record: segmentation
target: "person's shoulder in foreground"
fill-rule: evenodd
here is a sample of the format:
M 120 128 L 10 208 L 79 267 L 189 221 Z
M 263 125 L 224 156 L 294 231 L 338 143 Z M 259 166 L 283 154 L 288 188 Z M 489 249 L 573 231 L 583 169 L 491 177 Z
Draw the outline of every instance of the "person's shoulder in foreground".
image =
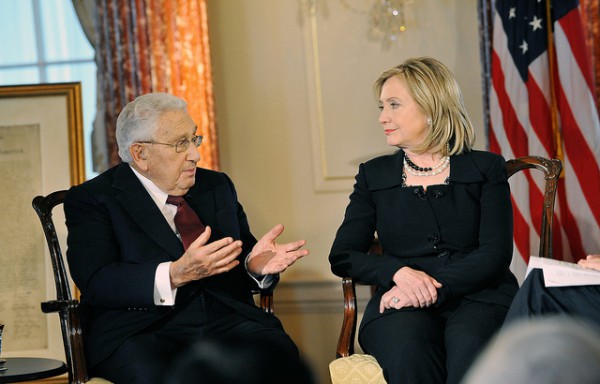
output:
M 578 318 L 563 316 L 549 316 L 517 321 L 497 335 L 472 367 L 462 384 L 595 384 L 600 383 L 600 329 L 593 325 Z

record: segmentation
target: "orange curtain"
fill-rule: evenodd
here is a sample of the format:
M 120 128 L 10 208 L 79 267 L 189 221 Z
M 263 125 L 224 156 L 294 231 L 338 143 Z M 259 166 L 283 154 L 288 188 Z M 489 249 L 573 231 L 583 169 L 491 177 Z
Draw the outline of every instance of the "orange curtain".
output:
M 138 96 L 150 92 L 167 92 L 187 100 L 189 113 L 198 126 L 198 133 L 206 138 L 199 149 L 202 159 L 199 165 L 211 169 L 219 169 L 219 160 L 214 111 L 211 68 L 206 9 L 206 0 L 97 0 L 96 58 L 98 69 L 98 114 L 95 124 L 94 157 L 96 170 L 101 171 L 120 162 L 115 137 L 116 118 L 124 105 Z

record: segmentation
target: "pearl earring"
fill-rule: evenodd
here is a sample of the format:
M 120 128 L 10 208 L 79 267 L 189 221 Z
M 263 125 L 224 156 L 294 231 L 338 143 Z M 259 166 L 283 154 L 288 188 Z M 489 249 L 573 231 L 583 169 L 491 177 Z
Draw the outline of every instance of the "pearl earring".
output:
M 431 118 L 427 118 L 426 123 L 428 126 L 431 126 L 432 123 L 432 119 Z

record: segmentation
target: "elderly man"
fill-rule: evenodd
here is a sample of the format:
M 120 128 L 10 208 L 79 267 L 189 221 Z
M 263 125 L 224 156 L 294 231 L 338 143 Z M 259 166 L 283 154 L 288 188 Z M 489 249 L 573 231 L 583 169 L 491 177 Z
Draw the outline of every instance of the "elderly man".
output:
M 118 118 L 116 133 L 120 156 L 123 162 L 93 179 L 71 189 L 64 203 L 68 232 L 68 260 L 71 274 L 81 293 L 87 358 L 91 373 L 119 383 L 158 383 L 175 355 L 203 337 L 236 337 L 251 335 L 267 343 L 275 343 L 297 358 L 298 350 L 275 317 L 262 311 L 253 304 L 252 291 L 258 288 L 271 288 L 278 282 L 278 274 L 308 253 L 302 240 L 279 245 L 274 241 L 283 231 L 283 225 L 277 225 L 257 241 L 250 232 L 248 222 L 231 180 L 223 173 L 197 168 L 196 164 L 200 159 L 197 149 L 203 138 L 196 135 L 197 128 L 187 112 L 185 101 L 168 94 L 154 93 L 139 97 L 125 107 Z

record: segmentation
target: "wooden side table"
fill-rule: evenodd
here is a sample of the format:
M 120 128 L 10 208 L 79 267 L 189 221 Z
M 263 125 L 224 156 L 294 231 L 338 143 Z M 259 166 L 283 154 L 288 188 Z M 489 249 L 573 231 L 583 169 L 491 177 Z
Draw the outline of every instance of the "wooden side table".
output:
M 67 367 L 65 363 L 58 360 L 43 358 L 19 357 L 9 357 L 1 359 L 6 361 L 0 366 L 6 370 L 0 371 L 0 383 L 9 383 L 29 381 L 42 379 L 60 375 L 67 372 Z

